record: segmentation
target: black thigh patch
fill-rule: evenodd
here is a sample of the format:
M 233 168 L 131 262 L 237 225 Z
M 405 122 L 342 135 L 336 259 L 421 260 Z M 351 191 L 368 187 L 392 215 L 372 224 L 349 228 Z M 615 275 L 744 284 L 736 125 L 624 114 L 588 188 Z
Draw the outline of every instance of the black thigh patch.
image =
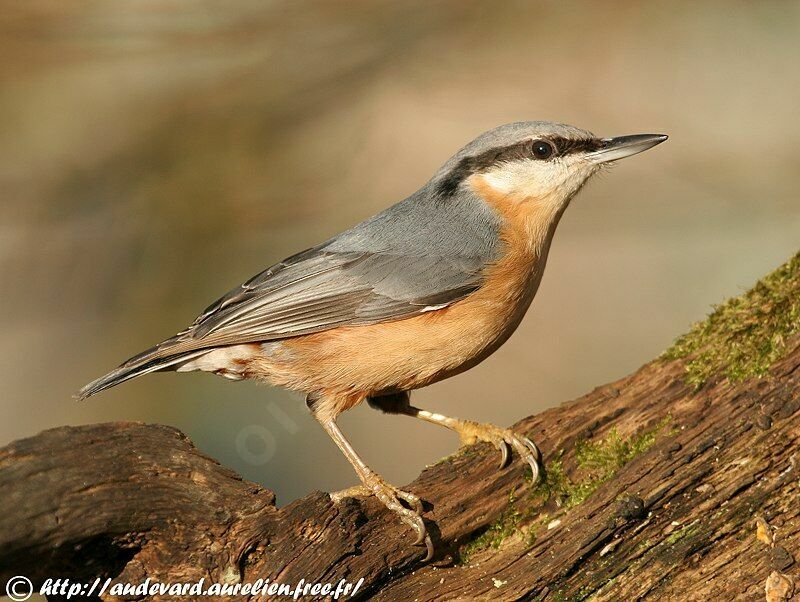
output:
M 380 410 L 386 413 L 394 414 L 401 413 L 403 409 L 407 408 L 410 404 L 410 396 L 408 392 L 402 391 L 400 392 L 390 393 L 367 397 L 367 401 L 370 407 Z
M 318 404 L 322 397 L 319 393 L 309 393 L 306 397 L 306 403 L 307 407 L 312 414 L 315 415 L 318 408 Z

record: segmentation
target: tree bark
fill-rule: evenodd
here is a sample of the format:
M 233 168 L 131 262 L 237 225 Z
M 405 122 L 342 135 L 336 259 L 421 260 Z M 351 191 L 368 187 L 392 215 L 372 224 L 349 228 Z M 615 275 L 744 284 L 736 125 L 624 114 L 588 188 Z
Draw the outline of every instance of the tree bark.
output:
M 356 598 L 383 600 L 519 599 L 564 600 L 710 600 L 800 599 L 793 589 L 800 543 L 800 474 L 797 455 L 800 418 L 800 337 L 793 336 L 767 376 L 733 383 L 719 376 L 697 389 L 686 384 L 684 361 L 654 360 L 630 376 L 598 388 L 583 397 L 524 420 L 513 427 L 539 443 L 549 472 L 544 483 L 533 486 L 525 480 L 529 472 L 516 457 L 507 469 L 497 470 L 498 452 L 486 444 L 476 445 L 427 469 L 407 488 L 427 502 L 425 517 L 438 553 L 431 563 L 420 564 L 424 549 L 410 545 L 411 531 L 374 499 L 349 499 L 335 506 L 326 493 L 316 492 L 278 510 L 273 493 L 244 479 L 197 450 L 183 433 L 167 426 L 121 423 L 55 428 L 0 449 L 0 580 L 25 574 L 38 588 L 48 576 L 90 581 L 99 576 L 118 582 L 186 582 L 204 577 L 207 582 L 233 583 L 269 579 L 276 582 L 364 580 Z M 176 599 L 170 594 L 146 599 Z

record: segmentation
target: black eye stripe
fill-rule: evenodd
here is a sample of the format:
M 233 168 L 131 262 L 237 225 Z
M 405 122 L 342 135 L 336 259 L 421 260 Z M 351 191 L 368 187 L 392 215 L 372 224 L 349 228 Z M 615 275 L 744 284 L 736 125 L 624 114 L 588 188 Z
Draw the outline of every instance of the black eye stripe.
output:
M 558 137 L 549 137 L 524 141 L 503 147 L 492 149 L 476 156 L 467 158 L 471 164 L 479 170 L 491 167 L 503 162 L 530 158 L 533 146 L 537 143 L 547 143 L 553 147 L 552 157 L 597 150 L 602 147 L 602 142 L 598 139 L 573 139 Z
M 597 138 L 583 139 L 556 137 L 529 139 L 508 146 L 494 148 L 477 155 L 462 158 L 458 163 L 440 182 L 437 187 L 440 194 L 446 197 L 454 194 L 460 183 L 472 174 L 487 170 L 502 163 L 535 158 L 539 160 L 551 160 L 571 154 L 594 151 L 602 147 L 602 142 Z M 551 155 L 545 159 L 537 157 L 533 154 L 533 142 L 547 142 L 554 148 Z

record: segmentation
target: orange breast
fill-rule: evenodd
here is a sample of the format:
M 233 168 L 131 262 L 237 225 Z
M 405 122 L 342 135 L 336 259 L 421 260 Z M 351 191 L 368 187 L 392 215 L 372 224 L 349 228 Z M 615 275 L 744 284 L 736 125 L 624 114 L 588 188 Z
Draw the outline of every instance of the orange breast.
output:
M 305 392 L 316 392 L 350 400 L 340 411 L 358 402 L 371 393 L 388 390 L 409 390 L 427 385 L 472 367 L 497 349 L 518 326 L 535 293 L 541 278 L 549 242 L 531 241 L 531 231 L 550 230 L 541 220 L 554 221 L 547 211 L 516 199 L 494 195 L 479 178 L 472 182 L 474 189 L 505 218 L 501 234 L 506 247 L 502 258 L 486 268 L 484 285 L 466 298 L 444 309 L 431 311 L 408 319 L 374 325 L 342 327 L 264 345 L 265 353 L 251 360 L 247 370 L 248 376 L 263 378 L 274 384 Z

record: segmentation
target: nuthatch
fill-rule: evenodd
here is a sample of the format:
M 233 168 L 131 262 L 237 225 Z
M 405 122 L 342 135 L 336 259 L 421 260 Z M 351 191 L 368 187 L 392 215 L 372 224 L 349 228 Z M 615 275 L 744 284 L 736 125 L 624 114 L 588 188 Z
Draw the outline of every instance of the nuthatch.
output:
M 335 502 L 347 496 L 374 494 L 417 533 L 417 544 L 425 542 L 429 559 L 434 551 L 422 517 L 421 499 L 390 484 L 366 465 L 336 425 L 337 415 L 363 401 L 384 412 L 408 415 L 452 429 L 467 443 L 486 440 L 501 450 L 503 467 L 512 448 L 529 463 L 536 481 L 541 453 L 529 439 L 504 428 L 440 415 L 410 406 L 409 392 L 474 367 L 504 343 L 520 323 L 540 284 L 554 231 L 570 200 L 601 165 L 641 152 L 666 140 L 668 136 L 646 134 L 603 139 L 575 127 L 547 122 L 521 122 L 500 126 L 479 136 L 451 157 L 424 186 L 403 201 L 327 241 L 277 263 L 215 301 L 187 329 L 132 358 L 113 371 L 81 389 L 80 400 L 131 378 L 156 371 L 208 371 L 232 379 L 256 379 L 304 393 L 310 410 L 354 468 L 363 485 L 331 495 Z

